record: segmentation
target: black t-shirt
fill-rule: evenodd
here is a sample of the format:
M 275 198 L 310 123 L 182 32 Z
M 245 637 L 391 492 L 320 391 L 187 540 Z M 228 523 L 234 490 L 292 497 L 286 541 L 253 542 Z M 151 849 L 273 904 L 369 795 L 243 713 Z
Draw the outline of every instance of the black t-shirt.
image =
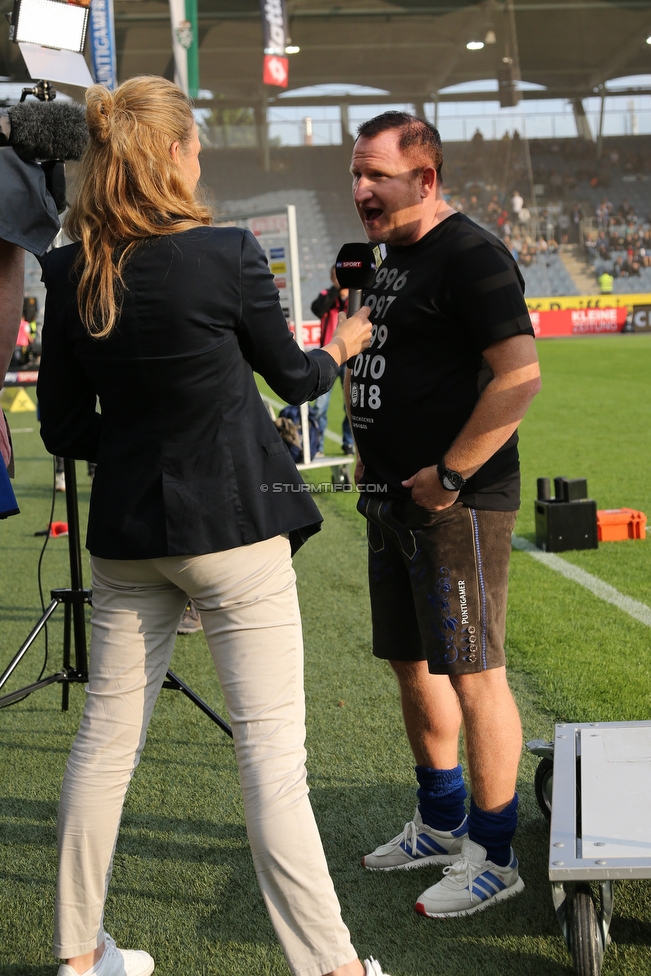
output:
M 524 299 L 524 283 L 510 252 L 498 239 L 461 214 L 454 213 L 413 245 L 388 248 L 365 302 L 372 307 L 373 339 L 370 348 L 350 362 L 352 427 L 364 465 L 364 491 L 390 498 L 408 498 L 411 492 L 400 484 L 423 468 L 438 463 L 460 432 L 492 375 L 482 352 L 498 340 L 521 334 L 534 335 Z M 516 433 L 467 482 L 459 497 L 465 505 L 479 509 L 510 511 L 519 507 L 519 464 Z

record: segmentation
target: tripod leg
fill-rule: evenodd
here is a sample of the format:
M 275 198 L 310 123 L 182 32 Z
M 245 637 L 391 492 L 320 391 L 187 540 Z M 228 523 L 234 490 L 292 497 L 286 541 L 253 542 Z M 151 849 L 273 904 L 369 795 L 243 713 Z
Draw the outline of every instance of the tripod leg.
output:
M 71 583 L 71 588 L 51 590 L 52 601 L 26 640 L 0 677 L 1 690 L 60 603 L 65 603 L 63 663 L 63 670 L 47 678 L 41 679 L 31 685 L 0 698 L 0 707 L 12 704 L 28 694 L 54 682 L 62 682 L 62 710 L 68 710 L 69 698 L 69 682 L 84 683 L 88 680 L 88 663 L 86 639 L 85 604 L 91 602 L 91 591 L 83 588 L 75 461 L 64 458 L 64 468 L 66 480 L 66 499 L 69 533 L 68 543 Z M 71 668 L 71 644 L 74 635 L 75 667 Z
M 0 688 L 3 687 L 32 644 L 56 609 L 60 601 L 59 599 L 53 599 L 36 625 L 13 659 L 0 677 Z
M 81 548 L 75 460 L 69 459 L 64 459 L 64 466 L 66 482 L 66 502 L 68 522 L 68 541 L 71 582 L 71 590 L 76 591 L 83 591 Z M 82 675 L 86 675 L 88 670 L 85 615 L 83 602 L 74 602 L 72 609 L 75 655 L 75 670 Z
M 168 669 L 163 687 L 181 691 L 187 697 L 205 714 L 223 731 L 230 737 L 233 737 L 232 729 L 217 713 L 171 670 Z
M 70 663 L 71 639 L 71 623 L 72 605 L 68 603 L 65 605 L 64 626 L 63 659 L 63 667 L 65 672 L 69 671 Z M 69 706 L 69 683 L 65 681 L 62 684 L 62 711 L 67 711 Z

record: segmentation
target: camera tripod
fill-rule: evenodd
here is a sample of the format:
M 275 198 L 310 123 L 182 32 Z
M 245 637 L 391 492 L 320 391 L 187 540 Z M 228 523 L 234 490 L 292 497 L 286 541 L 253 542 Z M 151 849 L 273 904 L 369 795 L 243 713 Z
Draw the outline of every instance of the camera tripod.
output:
M 92 604 L 92 590 L 83 587 L 80 535 L 75 460 L 64 459 L 70 576 L 70 587 L 51 590 L 51 601 L 23 644 L 0 677 L 0 691 L 60 605 L 64 607 L 63 662 L 62 669 L 0 698 L 0 708 L 11 705 L 30 694 L 55 683 L 62 684 L 62 711 L 68 711 L 70 683 L 86 684 L 88 680 L 88 657 L 86 639 L 85 606 Z M 232 738 L 232 731 L 229 725 L 172 671 L 168 669 L 163 687 L 182 692 L 224 732 Z M 71 658 L 74 647 L 74 664 Z

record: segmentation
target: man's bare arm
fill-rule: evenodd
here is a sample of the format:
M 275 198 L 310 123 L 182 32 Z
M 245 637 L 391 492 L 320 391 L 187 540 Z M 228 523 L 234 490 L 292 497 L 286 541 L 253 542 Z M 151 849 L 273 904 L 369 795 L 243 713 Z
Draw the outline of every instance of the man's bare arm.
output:
M 541 388 L 540 373 L 534 339 L 530 336 L 515 336 L 494 343 L 483 354 L 493 373 L 493 378 L 482 394 L 466 424 L 446 453 L 444 459 L 447 467 L 458 472 L 468 480 L 512 435 L 525 415 L 529 405 Z M 456 501 L 458 493 L 447 491 L 441 486 L 436 465 L 422 469 L 402 484 L 412 489 L 412 497 L 416 503 L 431 510 L 439 510 L 448 507 Z

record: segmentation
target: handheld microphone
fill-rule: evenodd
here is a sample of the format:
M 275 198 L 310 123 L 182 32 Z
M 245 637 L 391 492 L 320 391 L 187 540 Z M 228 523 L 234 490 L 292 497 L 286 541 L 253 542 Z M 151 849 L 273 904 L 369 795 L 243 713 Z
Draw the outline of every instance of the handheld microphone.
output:
M 366 243 L 349 243 L 342 246 L 336 258 L 335 267 L 336 277 L 340 287 L 349 289 L 347 316 L 351 318 L 362 306 L 362 291 L 372 286 L 377 268 L 373 247 Z
M 11 107 L 7 112 L 11 126 L 9 136 L 3 135 L 4 127 L 0 127 L 0 146 L 7 145 L 12 146 L 17 155 L 24 160 L 78 160 L 84 152 L 89 139 L 84 107 L 75 103 L 39 102 L 24 102 Z

